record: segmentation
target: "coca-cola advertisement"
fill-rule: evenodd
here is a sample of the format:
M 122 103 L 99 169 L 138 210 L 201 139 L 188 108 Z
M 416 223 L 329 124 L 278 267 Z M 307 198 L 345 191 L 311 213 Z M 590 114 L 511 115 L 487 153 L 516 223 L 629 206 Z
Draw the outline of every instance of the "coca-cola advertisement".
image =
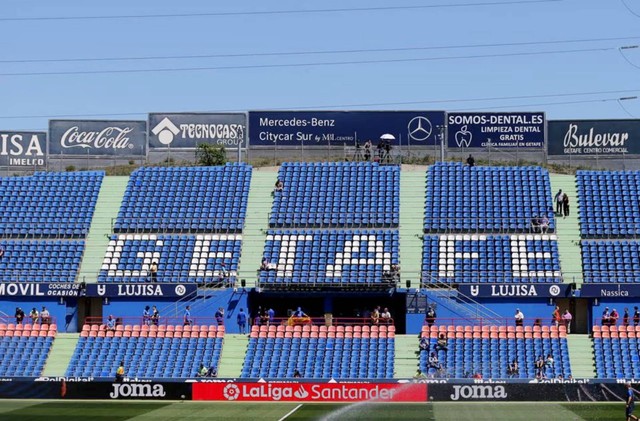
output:
M 625 119 L 627 120 L 572 120 L 548 121 L 548 155 L 577 156 L 592 156 L 601 155 L 612 156 L 635 155 L 640 154 L 640 120 Z
M 142 121 L 66 120 L 51 120 L 49 124 L 49 154 L 53 157 L 57 155 L 72 156 L 110 156 L 133 157 L 146 156 L 147 151 L 146 122 Z
M 193 400 L 235 401 L 302 402 L 362 402 L 366 401 L 379 402 L 427 402 L 427 384 L 409 383 L 404 384 L 392 383 L 285 383 L 278 382 L 250 383 L 242 383 L 193 383 Z

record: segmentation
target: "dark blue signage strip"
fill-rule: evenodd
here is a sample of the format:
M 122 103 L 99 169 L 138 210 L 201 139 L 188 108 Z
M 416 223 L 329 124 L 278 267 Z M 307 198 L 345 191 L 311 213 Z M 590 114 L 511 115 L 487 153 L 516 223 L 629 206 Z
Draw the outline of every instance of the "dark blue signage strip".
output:
M 601 284 L 597 283 L 595 284 L 583 283 L 580 292 L 580 296 L 590 298 L 588 297 L 617 298 L 623 298 L 636 297 L 640 296 L 640 284 Z
M 544 148 L 545 134 L 545 114 L 541 112 L 502 112 L 500 113 L 447 113 L 447 143 L 449 148 L 484 148 L 488 147 L 499 148 L 525 148 L 540 149 Z
M 80 156 L 124 156 L 128 157 L 139 156 L 146 156 L 147 144 L 146 121 L 104 121 L 82 120 L 51 120 L 49 124 L 49 155 Z
M 201 143 L 213 144 L 230 148 L 246 147 L 247 135 L 246 113 L 151 113 L 149 117 L 149 149 L 194 149 Z
M 640 154 L 640 120 L 562 120 L 562 121 L 548 121 L 548 155 L 576 156 L 609 155 Z
M 0 283 L 0 296 L 31 297 L 77 297 L 82 296 L 95 297 L 181 297 L 192 294 L 197 290 L 197 284 L 152 284 L 148 283 L 128 284 L 87 284 L 83 291 L 82 285 L 78 283 Z
M 376 146 L 382 138 L 389 139 L 391 145 L 416 146 L 435 145 L 444 129 L 444 112 L 440 111 L 250 111 L 249 116 L 250 146 L 302 146 L 306 147 L 317 146 L 354 146 L 358 143 L 362 145 L 369 140 Z
M 570 285 L 566 284 L 519 284 L 512 283 L 508 284 L 460 284 L 458 288 L 459 292 L 464 295 L 469 297 L 496 298 L 518 298 L 522 297 L 533 298 L 545 298 L 556 297 L 560 298 L 568 296 L 570 292 Z
M 0 131 L 0 166 L 4 167 L 21 168 L 19 167 L 32 168 L 45 168 L 47 157 L 46 132 L 22 132 Z

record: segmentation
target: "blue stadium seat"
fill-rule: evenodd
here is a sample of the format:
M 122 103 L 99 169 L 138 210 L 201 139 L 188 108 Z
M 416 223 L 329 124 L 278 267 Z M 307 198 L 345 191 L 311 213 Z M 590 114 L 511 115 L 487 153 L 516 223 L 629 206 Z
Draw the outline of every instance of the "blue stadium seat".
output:
M 597 378 L 605 378 L 609 379 L 620 378 L 637 378 L 640 374 L 640 358 L 638 355 L 639 340 L 635 331 L 635 327 L 631 326 L 627 327 L 621 326 L 594 326 L 593 337 L 593 344 Z
M 584 281 L 588 283 L 635 283 L 640 282 L 640 261 L 639 257 L 640 241 L 634 240 L 581 240 L 581 247 Z
M 54 325 L 32 325 L 28 324 L 20 325 L 0 323 L 0 377 L 36 377 L 41 376 L 55 337 L 57 327 Z
M 0 282 L 75 282 L 84 250 L 84 240 L 33 240 L 0 240 L 0 245 L 6 252 L 0 261 Z

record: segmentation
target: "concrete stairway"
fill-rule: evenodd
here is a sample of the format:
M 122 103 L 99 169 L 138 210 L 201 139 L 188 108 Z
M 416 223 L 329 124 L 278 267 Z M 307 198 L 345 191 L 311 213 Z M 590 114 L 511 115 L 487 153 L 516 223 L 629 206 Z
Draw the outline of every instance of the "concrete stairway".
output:
M 96 282 L 98 273 L 102 264 L 109 240 L 109 236 L 112 232 L 112 222 L 117 216 L 125 191 L 129 178 L 126 176 L 107 176 L 103 180 L 89 232 L 86 239 L 85 245 L 85 249 L 79 273 L 79 279 L 89 283 Z
M 554 196 L 560 189 L 569 196 L 570 204 L 570 214 L 566 219 L 562 217 L 557 217 L 556 221 L 558 240 L 558 249 L 560 257 L 561 267 L 564 278 L 564 282 L 576 282 L 579 287 L 582 282 L 582 272 L 580 246 L 580 236 L 578 212 L 577 190 L 574 175 L 565 175 L 551 174 L 550 178 L 551 182 L 552 196 Z M 555 211 L 555 202 L 553 205 Z
M 43 372 L 43 376 L 64 376 L 67 368 L 69 364 L 79 338 L 79 333 L 58 333 L 53 343 L 52 348 L 46 362 Z
M 268 227 L 268 217 L 271 210 L 273 199 L 271 194 L 277 179 L 277 168 L 253 168 L 251 186 L 247 206 L 247 213 L 243 233 L 243 239 L 241 251 L 241 257 L 238 270 L 238 279 L 246 279 L 246 283 L 247 287 L 254 287 L 256 283 L 257 273 L 261 263 L 264 250 L 264 245 L 266 236 L 264 232 Z
M 225 378 L 235 378 L 239 377 L 242 371 L 242 367 L 248 344 L 248 335 L 230 334 L 226 334 L 218 368 L 218 377 Z
M 400 192 L 399 241 L 401 261 L 401 287 L 405 286 L 407 280 L 411 280 L 412 288 L 420 287 L 422 254 L 422 239 L 424 214 L 426 166 L 415 166 L 403 165 L 400 177 Z
M 586 334 L 571 334 L 567 336 L 567 342 L 571 367 L 572 374 L 574 378 L 596 378 L 593 346 L 591 338 Z
M 395 335 L 394 378 L 410 378 L 414 376 L 419 366 L 418 339 L 416 335 Z

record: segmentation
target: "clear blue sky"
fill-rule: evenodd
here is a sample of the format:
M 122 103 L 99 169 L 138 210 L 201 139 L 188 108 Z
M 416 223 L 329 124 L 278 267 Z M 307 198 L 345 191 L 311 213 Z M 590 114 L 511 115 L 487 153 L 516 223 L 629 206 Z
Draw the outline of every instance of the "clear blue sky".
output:
M 625 53 L 638 69 L 627 63 L 616 47 L 640 44 L 640 18 L 627 11 L 621 0 L 561 0 L 521 4 L 479 5 L 493 0 L 330 0 L 321 2 L 247 0 L 225 1 L 111 0 L 107 2 L 31 0 L 3 0 L 0 21 L 0 129 L 47 129 L 49 117 L 98 115 L 102 118 L 145 119 L 149 111 L 177 111 L 240 110 L 323 106 L 338 109 L 489 109 L 546 111 L 549 118 L 629 118 L 614 98 L 640 95 L 640 48 Z M 283 14 L 245 14 L 187 17 L 57 20 L 16 20 L 12 18 L 212 13 L 288 10 L 418 6 L 450 6 L 446 7 Z M 474 48 L 448 48 L 399 51 L 271 56 L 250 56 L 256 53 L 440 47 L 612 38 L 633 36 L 636 39 Z M 249 56 L 195 59 L 17 63 L 6 61 L 54 59 L 202 55 L 245 54 Z M 229 69 L 192 71 L 56 75 L 23 75 L 30 73 L 233 66 Z M 313 66 L 237 68 L 247 66 L 390 60 L 420 59 L 407 61 Z M 599 51 L 436 60 L 430 58 L 499 55 L 603 48 Z M 627 110 L 640 119 L 640 100 L 623 102 Z M 623 91 L 625 92 L 562 97 L 557 94 Z M 640 16 L 640 0 L 626 0 L 628 5 Z M 540 96 L 548 97 L 489 100 L 485 98 Z M 602 100 L 606 101 L 552 105 L 548 103 Z M 373 104 L 425 102 L 425 103 L 369 106 Z

